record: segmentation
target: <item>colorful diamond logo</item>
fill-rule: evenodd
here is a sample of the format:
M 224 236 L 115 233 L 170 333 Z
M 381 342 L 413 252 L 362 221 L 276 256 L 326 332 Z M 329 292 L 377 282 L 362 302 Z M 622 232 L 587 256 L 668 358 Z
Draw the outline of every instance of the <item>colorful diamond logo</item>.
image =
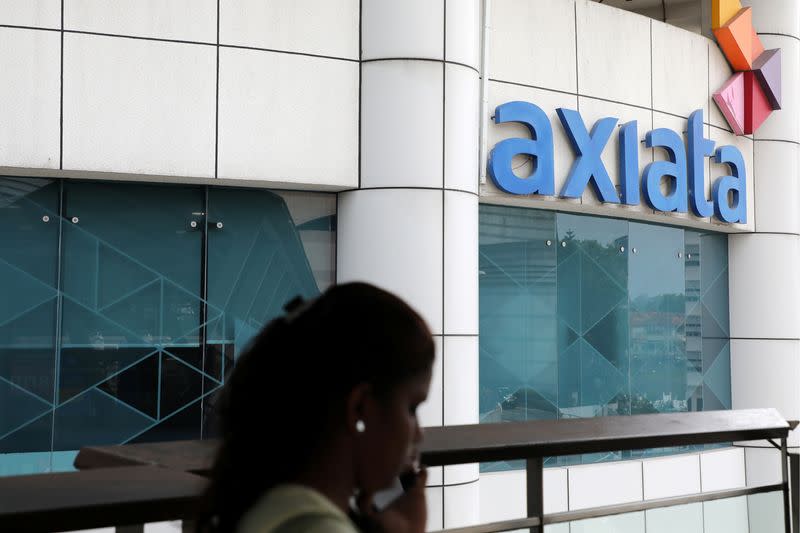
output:
M 735 135 L 753 134 L 773 111 L 781 108 L 781 50 L 765 50 L 752 23 L 752 7 L 741 8 L 739 0 L 712 0 L 712 24 L 715 37 L 727 60 L 736 73 L 724 86 L 714 93 L 713 98 Z

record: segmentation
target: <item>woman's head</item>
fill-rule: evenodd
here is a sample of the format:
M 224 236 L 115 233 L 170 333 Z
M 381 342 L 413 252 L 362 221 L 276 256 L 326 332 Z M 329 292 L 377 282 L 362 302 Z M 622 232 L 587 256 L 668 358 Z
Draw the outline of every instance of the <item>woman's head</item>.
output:
M 350 475 L 357 488 L 370 492 L 386 487 L 403 466 L 420 437 L 415 410 L 427 395 L 434 353 L 430 331 L 418 314 L 396 296 L 366 283 L 350 283 L 332 287 L 316 299 L 302 304 L 266 326 L 239 360 L 226 385 L 220 404 L 220 425 L 223 440 L 217 460 L 210 497 L 224 529 L 230 528 L 263 491 L 278 483 L 297 480 L 303 471 L 334 448 L 352 451 Z

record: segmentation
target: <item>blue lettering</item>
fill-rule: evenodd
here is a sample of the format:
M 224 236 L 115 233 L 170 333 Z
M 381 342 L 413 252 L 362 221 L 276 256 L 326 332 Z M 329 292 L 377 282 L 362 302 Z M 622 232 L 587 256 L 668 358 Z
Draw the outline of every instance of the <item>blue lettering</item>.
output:
M 713 203 L 707 200 L 705 194 L 705 175 L 704 162 L 706 156 L 713 156 L 715 143 L 703 136 L 703 110 L 698 110 L 690 114 L 687 135 L 688 165 L 687 169 L 688 175 L 689 196 L 692 210 L 696 215 L 703 218 L 710 217 L 714 212 Z
M 501 141 L 492 150 L 488 163 L 489 174 L 496 186 L 509 194 L 524 195 L 537 193 L 541 195 L 554 195 L 554 154 L 552 128 L 547 116 L 538 106 L 526 102 L 514 101 L 498 106 L 495 111 L 495 124 L 518 122 L 528 127 L 532 139 L 511 138 Z M 521 154 L 531 155 L 533 159 L 533 172 L 526 178 L 519 178 L 512 172 L 512 157 Z
M 657 147 L 664 148 L 668 155 L 668 161 L 656 161 L 648 165 L 645 169 L 642 181 L 644 196 L 649 206 L 657 210 L 667 212 L 675 211 L 680 212 L 687 212 L 686 170 L 686 157 L 683 139 L 675 132 L 668 129 L 660 128 L 647 133 L 645 143 L 648 148 Z M 661 193 L 661 181 L 664 176 L 670 177 L 670 191 L 666 196 Z
M 747 202 L 746 193 L 746 172 L 743 157 L 740 151 L 732 146 L 723 146 L 717 149 L 715 156 L 716 163 L 729 165 L 732 174 L 718 178 L 713 187 L 713 193 L 715 200 L 715 213 L 719 219 L 729 223 L 746 223 L 746 206 Z M 729 195 L 733 195 L 733 205 L 729 205 Z
M 575 152 L 578 156 L 574 162 L 564 187 L 561 192 L 561 197 L 572 198 L 580 198 L 587 185 L 591 182 L 596 194 L 601 201 L 611 203 L 620 203 L 619 198 L 601 158 L 602 153 L 615 127 L 617 120 L 612 118 L 605 118 L 596 122 L 590 134 L 587 130 L 582 119 L 577 111 L 562 108 L 558 108 L 557 113 L 560 119 Z

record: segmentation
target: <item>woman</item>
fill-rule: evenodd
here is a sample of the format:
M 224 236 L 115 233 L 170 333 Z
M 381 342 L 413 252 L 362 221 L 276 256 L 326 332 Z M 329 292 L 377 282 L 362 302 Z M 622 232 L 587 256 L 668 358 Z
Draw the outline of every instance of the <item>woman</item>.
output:
M 422 435 L 415 410 L 427 397 L 435 349 L 429 329 L 419 315 L 394 295 L 363 282 L 334 286 L 315 300 L 291 306 L 288 314 L 269 323 L 238 362 L 227 383 L 220 405 L 222 439 L 207 497 L 206 512 L 197 521 L 200 532 L 273 533 L 327 532 L 354 533 L 360 529 L 378 529 L 391 533 L 419 533 L 424 531 L 426 515 L 424 493 L 426 474 L 422 470 L 405 492 L 380 513 L 372 504 L 373 494 L 392 485 L 399 475 L 414 465 Z M 352 509 L 354 500 L 358 502 L 355 516 Z

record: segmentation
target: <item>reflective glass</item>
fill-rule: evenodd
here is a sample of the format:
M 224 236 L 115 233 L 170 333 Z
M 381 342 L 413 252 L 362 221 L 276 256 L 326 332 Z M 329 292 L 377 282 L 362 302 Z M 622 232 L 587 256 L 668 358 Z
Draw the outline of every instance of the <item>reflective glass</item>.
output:
M 0 226 L 2 230 L 0 241 L 0 365 L 0 474 L 17 474 L 51 469 L 52 408 L 54 393 L 54 373 L 56 350 L 56 322 L 58 287 L 59 183 L 42 179 L 0 178 Z
M 645 512 L 631 513 L 590 519 L 572 522 L 570 524 L 570 533 L 644 533 L 648 530 L 645 525 Z
M 742 497 L 703 502 L 703 513 L 704 533 L 749 533 L 748 518 L 748 501 L 746 495 Z M 754 532 L 762 533 L 761 529 L 755 529 Z
M 783 492 L 772 492 L 747 496 L 747 505 L 750 529 L 750 533 L 785 533 L 785 528 L 783 502 Z
M 730 351 L 728 335 L 727 236 L 622 220 L 489 205 L 480 205 L 480 413 L 482 422 L 552 418 L 569 418 L 730 408 Z M 563 465 L 684 452 L 692 447 L 631 451 L 547 459 L 545 465 Z M 483 470 L 503 469 L 510 465 L 483 465 Z
M 703 528 L 703 503 L 697 503 L 695 504 L 683 505 L 649 510 L 645 512 L 646 518 L 646 527 L 647 533 L 704 533 Z
M 0 475 L 69 469 L 76 449 L 85 445 L 199 438 L 209 436 L 215 398 L 236 358 L 252 336 L 294 296 L 312 297 L 335 282 L 336 200 L 334 195 L 186 186 L 0 178 L 0 224 L 7 229 L 0 241 L 0 291 L 7 297 L 0 300 Z

